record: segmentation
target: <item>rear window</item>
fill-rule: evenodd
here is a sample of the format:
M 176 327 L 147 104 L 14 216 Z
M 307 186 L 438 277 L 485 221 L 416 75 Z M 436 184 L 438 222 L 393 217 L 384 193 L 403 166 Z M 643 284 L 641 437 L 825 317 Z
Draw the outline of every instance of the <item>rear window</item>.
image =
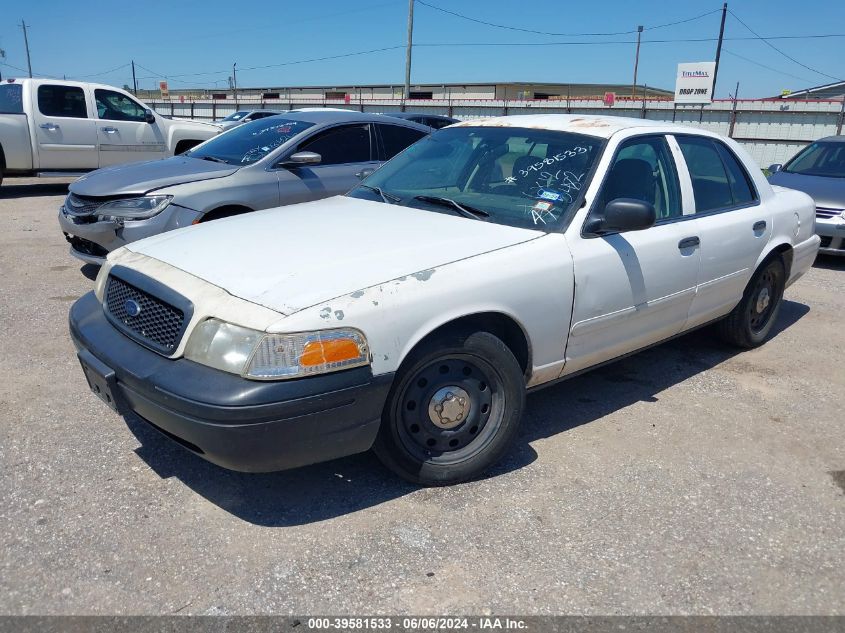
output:
M 88 118 L 84 90 L 79 87 L 43 84 L 38 89 L 38 106 L 41 113 L 46 116 L 73 118 Z
M 23 114 L 22 93 L 22 84 L 6 84 L 0 84 L 0 114 Z

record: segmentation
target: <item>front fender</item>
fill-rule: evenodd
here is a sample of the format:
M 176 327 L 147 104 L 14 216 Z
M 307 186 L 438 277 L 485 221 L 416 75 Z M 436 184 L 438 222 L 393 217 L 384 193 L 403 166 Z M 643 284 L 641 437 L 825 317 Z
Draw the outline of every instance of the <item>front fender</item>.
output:
M 480 313 L 497 313 L 507 316 L 520 326 L 532 350 L 531 385 L 558 377 L 563 362 L 574 290 L 574 279 L 571 257 L 561 234 L 550 234 L 534 240 L 462 260 L 375 285 L 308 308 L 280 320 L 268 329 L 272 332 L 291 332 L 340 327 L 355 327 L 366 334 L 372 354 L 373 374 L 378 375 L 396 371 L 413 348 L 424 338 L 435 330 L 458 319 Z

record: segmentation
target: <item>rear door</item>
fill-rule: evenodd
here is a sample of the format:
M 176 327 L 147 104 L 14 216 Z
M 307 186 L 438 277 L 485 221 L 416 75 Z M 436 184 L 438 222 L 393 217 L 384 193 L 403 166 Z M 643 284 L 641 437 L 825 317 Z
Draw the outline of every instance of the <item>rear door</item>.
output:
M 318 165 L 288 168 L 295 179 L 280 178 L 282 203 L 286 204 L 304 199 L 310 200 L 344 194 L 359 183 L 359 173 L 366 169 L 375 169 L 379 165 L 372 127 L 370 123 L 356 123 L 337 126 L 318 131 L 300 143 L 291 153 L 306 151 L 318 153 L 322 159 Z
M 684 159 L 680 169 L 689 173 L 694 200 L 695 219 L 688 223 L 700 240 L 701 268 L 696 296 L 691 306 L 688 327 L 693 327 L 710 321 L 726 313 L 740 300 L 757 262 L 770 237 L 772 229 L 772 217 L 766 206 L 761 204 L 756 188 L 741 162 L 727 146 L 719 140 L 701 136 L 687 135 L 674 135 Z
M 98 162 L 96 125 L 84 87 L 55 84 L 46 82 L 38 85 L 32 92 L 32 108 L 38 156 L 39 169 L 72 171 L 98 168 Z
M 119 91 L 97 88 L 94 92 L 97 122 L 97 134 L 99 145 L 99 167 L 130 162 L 164 158 L 167 154 L 166 140 L 158 123 L 146 123 L 145 108 L 127 95 Z

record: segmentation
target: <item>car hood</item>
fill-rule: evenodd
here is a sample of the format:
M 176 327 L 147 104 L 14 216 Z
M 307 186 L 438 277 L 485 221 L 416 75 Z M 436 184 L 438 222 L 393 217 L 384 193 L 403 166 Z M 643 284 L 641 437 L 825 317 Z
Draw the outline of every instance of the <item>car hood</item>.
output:
M 781 171 L 773 174 L 768 178 L 771 184 L 798 190 L 808 194 L 813 198 L 817 206 L 822 207 L 840 209 L 845 208 L 845 179 L 841 178 L 814 176 L 791 173 Z
M 173 185 L 228 176 L 236 172 L 240 167 L 182 156 L 177 156 L 166 159 L 126 164 L 100 169 L 83 176 L 70 185 L 69 190 L 77 195 L 94 197 L 124 195 L 141 195 L 153 190 Z
M 408 276 L 424 281 L 437 272 L 439 266 L 541 237 L 544 232 L 484 222 L 447 214 L 346 197 L 334 198 L 265 210 L 170 232 L 129 244 L 127 249 L 166 263 L 215 285 L 233 295 L 287 315 L 343 295 Z

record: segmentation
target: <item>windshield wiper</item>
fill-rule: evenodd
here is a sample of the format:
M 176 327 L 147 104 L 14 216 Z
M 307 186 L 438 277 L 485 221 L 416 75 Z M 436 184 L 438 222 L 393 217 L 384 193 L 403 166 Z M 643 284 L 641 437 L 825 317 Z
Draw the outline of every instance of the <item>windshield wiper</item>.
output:
M 461 203 L 449 198 L 435 196 L 421 195 L 417 195 L 414 199 L 450 208 L 456 211 L 462 216 L 480 220 L 490 217 L 490 213 L 478 208 Z
M 209 156 L 208 155 L 200 157 L 200 159 L 218 163 L 229 164 L 226 160 L 213 156 Z
M 367 189 L 376 193 L 382 198 L 385 203 L 391 203 L 395 204 L 401 201 L 401 198 L 395 195 L 383 191 L 380 187 L 363 184 L 361 184 L 360 187 Z

